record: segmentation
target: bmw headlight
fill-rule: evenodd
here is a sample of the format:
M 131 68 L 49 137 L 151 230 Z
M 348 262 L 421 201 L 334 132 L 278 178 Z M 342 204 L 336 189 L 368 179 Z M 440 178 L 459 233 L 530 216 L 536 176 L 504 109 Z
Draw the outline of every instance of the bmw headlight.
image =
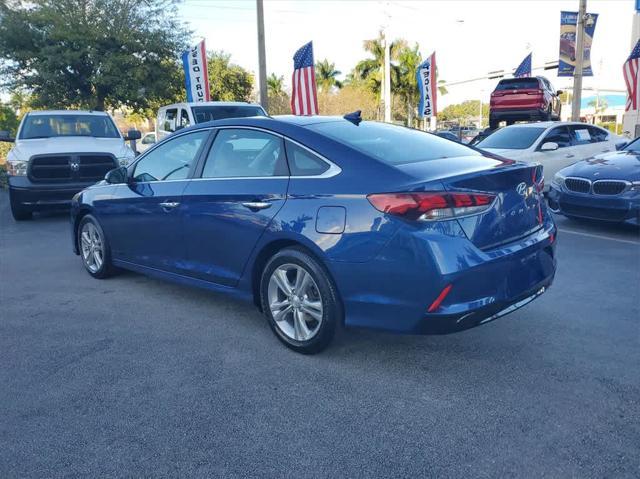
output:
M 7 161 L 7 174 L 14 176 L 27 176 L 28 161 L 14 160 L 16 161 Z
M 640 191 L 640 181 L 633 181 L 632 184 L 631 190 L 636 191 Z
M 565 177 L 559 173 L 556 173 L 553 178 L 553 183 L 556 185 L 560 186 L 564 184 Z

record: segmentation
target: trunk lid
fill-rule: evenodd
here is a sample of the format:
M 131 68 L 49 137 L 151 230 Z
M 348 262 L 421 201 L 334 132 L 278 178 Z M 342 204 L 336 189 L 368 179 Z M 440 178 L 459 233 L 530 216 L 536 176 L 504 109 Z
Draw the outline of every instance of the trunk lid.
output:
M 402 170 L 420 180 L 412 185 L 411 191 L 432 190 L 435 180 L 449 192 L 470 192 L 495 194 L 496 198 L 489 210 L 480 214 L 457 219 L 467 236 L 478 248 L 486 250 L 514 241 L 529 235 L 542 227 L 542 218 L 543 198 L 537 183 L 543 178 L 540 164 L 507 163 L 487 157 L 462 157 L 445 159 L 401 166 Z
M 527 165 L 518 163 L 497 169 L 480 172 L 474 174 L 453 177 L 441 180 L 448 191 L 475 191 L 492 193 L 497 196 L 491 209 L 480 215 L 457 219 L 468 238 L 480 249 L 489 249 L 512 242 L 529 235 L 542 227 L 542 219 L 543 197 L 537 182 L 542 179 L 542 167 L 538 165 Z

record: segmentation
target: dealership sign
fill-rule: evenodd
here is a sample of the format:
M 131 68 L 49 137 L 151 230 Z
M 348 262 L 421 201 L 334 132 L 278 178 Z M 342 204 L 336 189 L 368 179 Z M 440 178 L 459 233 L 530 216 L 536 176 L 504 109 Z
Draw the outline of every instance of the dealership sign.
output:
M 205 41 L 203 40 L 190 50 L 183 52 L 182 59 L 185 75 L 187 98 L 187 102 L 202 102 L 210 100 L 210 94 L 207 67 Z
M 576 60 L 576 36 L 578 12 L 572 12 L 562 11 L 561 16 L 559 65 L 558 70 L 558 76 L 573 76 Z M 593 76 L 591 65 L 590 54 L 592 42 L 598 16 L 598 14 L 591 14 L 587 13 L 585 17 L 585 30 L 583 54 L 583 76 Z
M 419 65 L 416 74 L 417 81 L 420 92 L 420 100 L 418 114 L 419 118 L 429 118 L 437 116 L 437 96 L 436 73 L 436 69 L 435 52 L 426 59 L 423 63 Z

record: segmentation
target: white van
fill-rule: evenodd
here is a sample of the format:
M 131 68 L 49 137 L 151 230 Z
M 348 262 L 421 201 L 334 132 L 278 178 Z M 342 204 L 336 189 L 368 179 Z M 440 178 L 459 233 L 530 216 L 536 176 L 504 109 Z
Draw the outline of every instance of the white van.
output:
M 262 116 L 268 116 L 265 110 L 258 104 L 253 104 L 245 102 L 225 102 L 214 101 L 210 102 L 202 102 L 178 103 L 165 106 L 159 109 L 156 121 L 156 141 L 159 141 L 174 132 L 178 130 L 194 124 L 227 118 L 232 118 Z

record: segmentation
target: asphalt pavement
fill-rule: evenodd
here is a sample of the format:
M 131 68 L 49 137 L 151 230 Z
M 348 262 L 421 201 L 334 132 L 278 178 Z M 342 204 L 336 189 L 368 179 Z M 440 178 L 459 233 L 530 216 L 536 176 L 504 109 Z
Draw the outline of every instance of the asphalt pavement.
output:
M 10 216 L 6 191 L 0 191 L 0 477 L 418 477 L 640 477 L 640 240 L 637 228 L 558 220 L 558 270 L 555 284 L 542 297 L 513 314 L 478 328 L 449 336 L 404 336 L 361 330 L 346 330 L 324 354 L 304 357 L 281 346 L 256 308 L 204 290 L 194 289 L 127 272 L 102 282 L 91 278 L 71 249 L 68 214 L 48 214 L 17 224 Z

